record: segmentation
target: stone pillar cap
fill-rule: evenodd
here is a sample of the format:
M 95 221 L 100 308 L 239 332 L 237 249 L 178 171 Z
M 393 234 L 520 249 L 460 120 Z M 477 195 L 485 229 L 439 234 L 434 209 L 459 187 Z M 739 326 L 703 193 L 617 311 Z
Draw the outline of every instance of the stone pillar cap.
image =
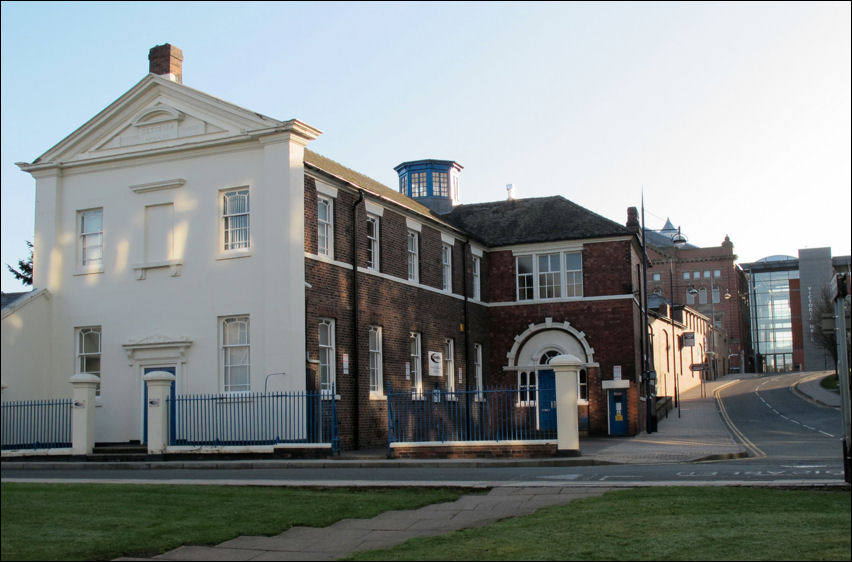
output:
M 101 378 L 96 375 L 89 373 L 77 373 L 70 378 L 69 381 L 72 384 L 95 383 L 99 383 Z
M 172 381 L 176 380 L 176 376 L 172 374 L 165 371 L 153 371 L 148 373 L 143 376 L 143 381 L 147 382 L 162 381 Z

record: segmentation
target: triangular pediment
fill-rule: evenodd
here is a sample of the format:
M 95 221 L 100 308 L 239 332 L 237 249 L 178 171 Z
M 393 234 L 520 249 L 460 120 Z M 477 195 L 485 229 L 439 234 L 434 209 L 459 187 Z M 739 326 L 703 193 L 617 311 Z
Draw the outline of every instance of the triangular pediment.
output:
M 159 152 L 244 138 L 248 132 L 282 126 L 282 122 L 239 107 L 199 91 L 155 75 L 150 74 L 93 118 L 34 161 L 33 165 L 45 165 L 108 159 L 112 157 L 131 156 L 139 153 L 155 151 Z
M 153 106 L 145 109 L 140 115 L 116 133 L 89 151 L 94 153 L 132 147 L 140 145 L 149 145 L 163 142 L 185 140 L 200 140 L 205 137 L 218 137 L 225 133 L 229 133 L 227 129 L 197 116 L 191 115 L 160 102 Z

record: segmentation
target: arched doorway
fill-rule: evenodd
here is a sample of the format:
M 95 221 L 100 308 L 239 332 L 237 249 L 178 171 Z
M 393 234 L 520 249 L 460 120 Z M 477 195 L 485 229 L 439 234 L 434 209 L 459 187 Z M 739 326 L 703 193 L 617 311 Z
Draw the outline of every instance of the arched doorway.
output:
M 539 429 L 556 429 L 556 414 L 555 371 L 549 367 L 550 360 L 559 355 L 568 354 L 577 357 L 587 364 L 594 363 L 594 351 L 585 339 L 583 332 L 576 330 L 567 322 L 555 324 L 549 317 L 544 323 L 533 325 L 515 338 L 515 343 L 508 354 L 508 369 L 517 372 L 518 405 L 528 407 L 535 407 Z M 578 378 L 578 405 L 588 405 L 588 390 L 587 369 L 581 369 Z M 586 416 L 585 423 L 587 429 L 588 420 Z

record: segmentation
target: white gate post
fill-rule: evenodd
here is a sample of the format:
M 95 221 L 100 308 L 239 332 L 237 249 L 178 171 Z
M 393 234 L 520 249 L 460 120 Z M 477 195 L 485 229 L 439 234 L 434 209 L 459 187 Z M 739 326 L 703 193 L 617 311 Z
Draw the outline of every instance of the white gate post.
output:
M 149 454 L 163 454 L 168 444 L 169 436 L 169 416 L 168 399 L 170 395 L 172 383 L 176 380 L 176 376 L 164 371 L 154 371 L 142 376 L 147 388 L 147 404 L 143 407 L 147 407 L 147 446 Z
M 572 355 L 565 354 L 554 357 L 550 360 L 549 365 L 555 372 L 557 408 L 557 453 L 561 455 L 579 455 L 579 446 L 578 409 L 577 405 L 578 397 L 578 378 L 580 369 L 585 364 L 582 360 Z
M 96 390 L 101 379 L 96 375 L 88 373 L 80 373 L 72 376 L 69 381 L 73 385 L 72 398 L 72 417 L 71 421 L 72 433 L 72 455 L 90 455 L 93 451 L 96 402 Z

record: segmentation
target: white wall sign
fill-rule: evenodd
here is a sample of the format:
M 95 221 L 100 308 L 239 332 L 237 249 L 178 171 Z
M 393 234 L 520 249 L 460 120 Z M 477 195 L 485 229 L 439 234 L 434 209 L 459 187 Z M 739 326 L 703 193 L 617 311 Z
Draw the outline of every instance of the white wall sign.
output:
M 429 362 L 429 376 L 436 377 L 443 377 L 443 356 L 442 352 L 428 351 Z
M 622 378 L 622 366 L 620 365 L 615 365 L 613 368 L 613 379 L 616 380 L 621 380 Z
M 683 347 L 695 347 L 695 332 L 684 332 L 683 335 Z
M 343 355 L 343 374 L 349 374 L 349 355 L 345 353 Z
M 406 361 L 405 366 L 405 379 L 410 381 L 411 377 L 411 363 Z

